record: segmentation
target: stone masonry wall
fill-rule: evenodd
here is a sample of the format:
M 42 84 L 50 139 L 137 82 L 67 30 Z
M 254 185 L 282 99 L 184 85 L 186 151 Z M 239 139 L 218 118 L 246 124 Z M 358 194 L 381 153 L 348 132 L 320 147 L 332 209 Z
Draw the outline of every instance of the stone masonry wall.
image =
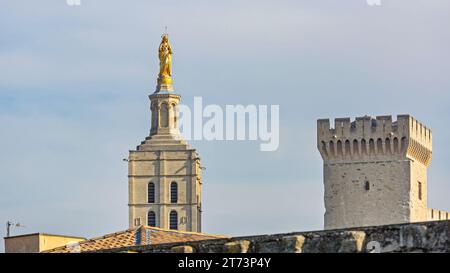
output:
M 450 221 L 435 221 L 428 222 L 369 227 L 337 230 L 330 230 L 310 232 L 298 232 L 282 234 L 239 237 L 190 242 L 191 243 L 178 243 L 155 245 L 147 245 L 105 250 L 99 252 L 129 252 L 152 253 L 190 253 L 194 252 L 205 253 L 337 253 L 355 253 L 360 252 L 373 253 L 396 252 L 450 252 Z
M 432 135 L 431 130 L 409 115 L 399 115 L 394 122 L 392 116 L 380 116 L 373 118 L 369 116 L 359 117 L 352 121 L 348 118 L 339 118 L 334 120 L 334 127 L 332 127 L 329 119 L 318 119 L 317 124 L 317 146 L 324 162 L 324 183 L 325 193 L 324 200 L 326 212 L 324 219 L 325 229 L 330 229 L 417 222 L 430 220 L 428 216 L 427 199 L 427 170 L 432 157 Z
M 331 229 L 392 224 L 405 223 L 410 222 L 410 202 L 412 202 L 410 196 L 410 184 L 408 181 L 411 161 L 398 161 L 388 162 L 365 162 L 324 164 L 324 179 L 329 183 L 325 183 L 324 200 L 326 209 L 325 216 L 325 229 Z M 425 216 L 421 221 L 427 220 Z

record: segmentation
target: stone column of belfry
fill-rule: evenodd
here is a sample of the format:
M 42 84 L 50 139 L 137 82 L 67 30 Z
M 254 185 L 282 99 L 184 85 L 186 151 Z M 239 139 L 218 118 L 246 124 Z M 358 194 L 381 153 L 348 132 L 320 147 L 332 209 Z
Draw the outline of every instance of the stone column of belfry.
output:
M 150 134 L 135 150 L 131 150 L 129 154 L 129 226 L 133 228 L 143 225 L 163 228 L 197 232 L 201 232 L 201 188 L 202 184 L 200 159 L 195 149 L 186 143 L 181 137 L 178 125 L 178 106 L 180 102 L 180 95 L 176 94 L 172 85 L 171 70 L 171 49 L 167 35 L 163 35 L 163 40 L 159 48 L 160 70 L 158 77 L 156 91 L 149 95 L 151 115 L 151 125 Z

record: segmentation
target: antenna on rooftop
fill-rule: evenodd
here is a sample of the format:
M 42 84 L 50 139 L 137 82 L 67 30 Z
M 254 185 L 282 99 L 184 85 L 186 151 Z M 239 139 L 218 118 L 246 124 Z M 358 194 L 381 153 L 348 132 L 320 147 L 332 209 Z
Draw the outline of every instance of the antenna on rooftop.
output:
M 12 227 L 24 228 L 25 226 L 20 224 L 20 223 L 17 222 L 7 221 L 6 225 L 7 229 L 7 232 L 6 237 L 10 237 L 10 235 L 11 227 L 14 226 Z

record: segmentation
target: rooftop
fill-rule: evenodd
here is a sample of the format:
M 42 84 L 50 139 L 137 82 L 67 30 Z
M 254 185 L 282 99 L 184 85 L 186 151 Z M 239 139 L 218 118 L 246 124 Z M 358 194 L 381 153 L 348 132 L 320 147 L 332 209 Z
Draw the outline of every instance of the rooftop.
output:
M 16 235 L 14 236 L 4 237 L 4 239 L 11 239 L 24 237 L 37 236 L 44 236 L 61 237 L 67 238 L 82 239 L 87 239 L 84 237 L 73 236 L 65 235 L 56 234 L 44 233 L 29 233 L 31 234 L 26 234 Z
M 153 227 L 141 226 L 141 227 L 118 232 L 94 238 L 77 243 L 60 247 L 45 251 L 45 253 L 59 253 L 82 252 L 100 251 L 101 250 L 130 247 L 144 245 L 153 245 L 169 243 L 179 243 L 205 240 L 227 238 L 226 236 L 201 233 L 170 230 Z

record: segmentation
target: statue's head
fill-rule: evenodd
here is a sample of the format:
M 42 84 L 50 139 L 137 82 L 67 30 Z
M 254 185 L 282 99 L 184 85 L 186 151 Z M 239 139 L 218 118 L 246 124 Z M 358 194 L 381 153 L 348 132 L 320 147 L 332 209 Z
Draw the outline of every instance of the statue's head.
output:
M 162 42 L 165 42 L 163 43 L 168 42 L 168 34 L 163 34 L 162 37 Z

